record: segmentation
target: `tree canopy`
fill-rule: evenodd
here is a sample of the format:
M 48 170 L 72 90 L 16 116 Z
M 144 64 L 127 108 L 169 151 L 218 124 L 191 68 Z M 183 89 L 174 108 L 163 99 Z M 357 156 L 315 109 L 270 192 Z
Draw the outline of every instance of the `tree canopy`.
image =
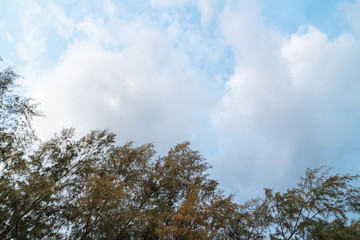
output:
M 0 239 L 199 239 L 359 239 L 360 233 L 359 221 L 360 201 L 359 187 L 355 184 L 359 176 L 343 175 L 331 175 L 328 168 L 309 169 L 296 187 L 288 190 L 284 193 L 276 192 L 272 189 L 265 189 L 265 197 L 250 200 L 243 204 L 235 203 L 231 196 L 226 196 L 218 186 L 218 182 L 210 178 L 206 171 L 211 167 L 200 153 L 191 149 L 189 142 L 183 142 L 170 149 L 166 155 L 162 156 L 157 155 L 152 144 L 136 146 L 131 142 L 121 146 L 116 144 L 116 135 L 105 130 L 95 130 L 77 140 L 74 128 L 63 130 L 47 141 L 38 140 L 31 126 L 31 120 L 41 114 L 31 99 L 17 95 L 14 91 L 18 77 L 10 67 L 0 71 Z

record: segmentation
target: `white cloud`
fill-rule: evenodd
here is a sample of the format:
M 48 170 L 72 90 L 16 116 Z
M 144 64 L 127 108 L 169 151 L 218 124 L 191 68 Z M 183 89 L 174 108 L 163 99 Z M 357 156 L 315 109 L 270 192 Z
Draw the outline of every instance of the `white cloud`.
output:
M 345 8 L 346 10 L 346 15 L 349 26 L 358 34 L 360 34 L 360 0 L 358 0 L 353 3 L 349 4 L 347 4 Z
M 189 2 L 192 2 L 189 0 L 151 0 L 151 3 L 153 7 L 176 7 L 183 6 Z
M 0 37 L 9 42 L 12 42 L 14 39 L 12 35 L 7 29 L 7 24 L 4 22 L 0 22 Z
M 137 143 L 154 142 L 162 150 L 166 150 L 173 145 L 184 140 L 188 140 L 189 136 L 193 136 L 192 141 L 203 129 L 202 123 L 206 121 L 206 112 L 214 103 L 207 88 L 202 85 L 202 78 L 190 64 L 188 57 L 174 47 L 172 36 L 166 30 L 160 30 L 145 24 L 141 27 L 138 22 L 121 25 L 117 23 L 116 28 L 122 33 L 120 37 L 115 33 L 92 21 L 88 21 L 81 29 L 89 29 L 89 35 L 96 36 L 104 31 L 112 37 L 112 41 L 117 41 L 121 50 L 112 52 L 103 47 L 105 39 L 89 38 L 85 40 L 75 42 L 62 57 L 56 68 L 46 74 L 30 88 L 30 94 L 42 103 L 41 107 L 47 115 L 47 119 L 39 119 L 36 124 L 41 136 L 47 137 L 55 131 L 65 126 L 78 126 L 79 132 L 83 134 L 92 128 L 107 128 L 118 133 L 120 141 L 126 141 L 133 140 Z M 123 49 L 122 42 L 132 42 Z
M 113 20 L 116 18 L 116 14 L 118 10 L 116 5 L 110 0 L 105 0 L 104 3 L 104 8 L 110 19 Z
M 66 16 L 62 9 L 55 5 L 53 1 L 48 1 L 48 6 L 47 13 L 50 19 L 50 21 L 54 26 L 60 35 L 64 38 L 70 38 L 68 37 L 72 34 L 74 27 L 74 21 Z
M 117 133 L 121 142 L 133 140 L 137 143 L 154 142 L 162 151 L 179 142 L 190 139 L 214 165 L 214 175 L 230 193 L 239 190 L 244 194 L 253 195 L 253 188 L 261 192 L 262 187 L 272 187 L 279 183 L 301 175 L 306 167 L 337 164 L 341 161 L 343 166 L 350 166 L 346 154 L 356 154 L 360 149 L 357 133 L 359 129 L 360 87 L 358 80 L 360 76 L 360 44 L 357 38 L 349 34 L 344 34 L 332 39 L 312 25 L 301 27 L 298 32 L 288 37 L 267 23 L 261 13 L 262 6 L 256 1 L 226 1 L 225 7 L 214 1 L 179 1 L 153 0 L 156 14 L 143 11 L 144 16 L 126 16 L 126 20 L 116 13 L 119 9 L 110 1 L 104 6 L 107 16 L 93 15 L 82 18 L 76 22 L 67 17 L 61 7 L 50 6 L 54 14 L 47 24 L 55 27 L 60 35 L 66 38 L 71 36 L 75 39 L 61 55 L 56 65 L 29 86 L 29 95 L 39 100 L 47 117 L 36 122 L 40 135 L 46 137 L 63 127 L 76 126 L 81 135 L 93 128 L 108 128 Z M 30 35 L 19 42 L 19 50 L 27 61 L 38 58 L 46 50 L 46 40 L 35 16 L 48 16 L 34 5 L 24 17 L 24 35 Z M 219 76 L 211 76 L 212 70 L 222 64 L 223 57 L 234 58 L 235 64 L 232 75 L 226 80 L 225 87 L 214 80 Z M 215 27 L 211 33 L 192 21 L 183 8 L 178 11 L 174 8 L 187 5 L 199 6 L 203 26 Z M 227 45 L 231 47 L 231 54 L 227 53 Z M 219 97 L 221 91 L 224 95 Z
M 102 19 L 99 19 L 95 20 L 91 18 L 87 18 L 77 24 L 77 30 L 81 32 L 86 35 L 87 39 L 97 43 L 103 43 L 107 44 L 111 42 L 111 36 L 107 30 L 104 23 Z
M 199 10 L 200 8 L 201 14 L 201 20 L 202 24 L 206 26 L 210 22 L 213 17 L 215 10 L 215 5 L 216 1 L 212 0 L 198 0 Z
M 298 176 L 308 167 L 326 165 L 339 167 L 355 163 L 347 158 L 350 152 L 360 151 L 359 138 L 354 132 L 358 131 L 360 103 L 359 99 L 360 85 L 359 79 L 360 75 L 360 42 L 350 35 L 344 34 L 333 40 L 329 40 L 326 34 L 312 26 L 302 28 L 288 39 L 275 29 L 265 26 L 258 5 L 244 1 L 238 6 L 226 7 L 220 19 L 220 26 L 226 41 L 232 46 L 236 59 L 236 67 L 234 73 L 226 84 L 227 92 L 211 114 L 213 125 L 217 129 L 220 152 L 215 166 L 222 181 L 234 185 L 228 189 L 241 190 L 255 186 L 260 192 L 262 187 L 268 186 L 273 187 L 276 182 L 284 184 L 283 180 Z
M 19 40 L 17 43 L 17 50 L 20 57 L 23 60 L 30 63 L 35 61 L 45 52 L 47 48 L 47 44 L 46 39 L 41 29 L 42 23 L 36 18 L 40 15 L 43 14 L 43 10 L 37 3 L 33 1 L 28 1 L 26 7 L 26 11 L 23 15 L 21 19 L 22 27 L 22 32 Z

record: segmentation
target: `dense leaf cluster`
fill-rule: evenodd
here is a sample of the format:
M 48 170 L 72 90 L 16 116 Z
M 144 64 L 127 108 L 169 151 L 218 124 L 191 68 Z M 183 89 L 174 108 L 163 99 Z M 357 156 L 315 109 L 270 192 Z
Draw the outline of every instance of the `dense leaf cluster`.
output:
M 348 216 L 358 217 L 360 206 L 359 188 L 353 185 L 360 176 L 349 176 L 330 175 L 328 169 L 309 169 L 296 187 L 282 194 L 266 188 L 264 198 L 253 199 L 243 204 L 234 203 L 231 196 L 225 196 L 218 186 L 218 182 L 209 178 L 207 171 L 209 167 L 206 161 L 198 152 L 191 149 L 188 142 L 178 144 L 164 156 L 157 156 L 152 143 L 136 147 L 131 142 L 119 147 L 115 141 L 115 135 L 104 130 L 96 130 L 77 140 L 74 129 L 65 129 L 46 142 L 38 140 L 31 128 L 31 119 L 40 114 L 30 99 L 14 94 L 15 82 L 18 77 L 10 67 L 0 72 L 0 239 L 360 239 L 360 227 L 358 218 L 351 221 Z

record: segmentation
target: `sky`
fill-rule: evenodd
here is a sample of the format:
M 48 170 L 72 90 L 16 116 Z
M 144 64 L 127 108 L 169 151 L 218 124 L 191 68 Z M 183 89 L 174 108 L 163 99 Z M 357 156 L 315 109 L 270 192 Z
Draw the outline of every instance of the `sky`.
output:
M 134 141 L 136 145 L 153 142 L 159 154 L 164 155 L 173 146 L 184 141 L 190 141 L 193 149 L 199 150 L 213 167 L 209 173 L 219 181 L 226 194 L 235 194 L 238 201 L 261 195 L 264 187 L 282 190 L 294 186 L 306 169 L 323 166 L 334 167 L 333 173 L 359 173 L 360 159 L 360 0 L 287 0 L 99 0 L 77 1 L 14 0 L 0 2 L 0 55 L 3 60 L 1 67 L 12 65 L 22 77 L 20 81 L 24 94 L 37 100 L 46 117 L 34 120 L 34 127 L 44 141 L 65 127 L 76 127 L 79 137 L 94 129 L 107 129 L 117 134 L 118 144 Z

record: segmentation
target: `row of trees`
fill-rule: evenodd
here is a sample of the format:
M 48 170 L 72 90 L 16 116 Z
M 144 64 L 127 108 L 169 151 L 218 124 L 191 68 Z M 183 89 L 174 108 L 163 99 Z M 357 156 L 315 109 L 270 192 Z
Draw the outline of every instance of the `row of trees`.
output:
M 17 76 L 11 67 L 0 71 L 0 239 L 198 239 L 360 239 L 360 222 L 349 217 L 357 218 L 360 210 L 360 188 L 354 185 L 359 176 L 349 176 L 330 175 L 328 168 L 309 169 L 296 187 L 284 193 L 266 189 L 264 197 L 250 200 L 243 204 L 238 204 L 232 201 L 232 196 L 226 196 L 218 187 L 218 182 L 210 178 L 207 173 L 209 166 L 205 159 L 186 142 L 176 145 L 164 156 L 156 156 L 153 144 L 146 144 L 136 148 L 131 142 L 119 147 L 115 142 L 115 135 L 105 130 L 95 130 L 80 139 L 74 139 L 75 129 L 65 129 L 49 140 L 44 142 L 38 139 L 31 127 L 31 120 L 40 114 L 31 99 L 16 95 L 15 91 Z

